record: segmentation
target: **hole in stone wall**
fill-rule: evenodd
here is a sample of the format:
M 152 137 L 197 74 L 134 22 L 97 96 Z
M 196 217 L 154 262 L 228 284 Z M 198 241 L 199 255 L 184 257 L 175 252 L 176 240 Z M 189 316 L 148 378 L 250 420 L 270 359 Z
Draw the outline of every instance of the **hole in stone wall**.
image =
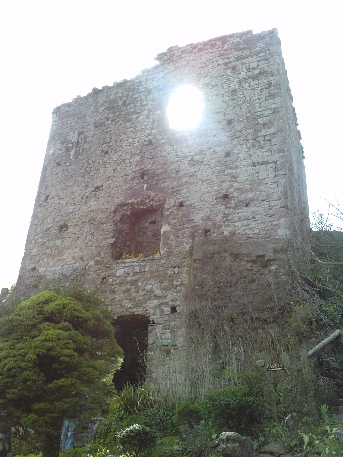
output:
M 130 227 L 131 243 L 132 254 L 137 255 L 140 253 L 147 257 L 155 254 L 160 251 L 160 244 L 162 223 L 163 211 L 152 208 L 137 211 L 132 214 Z
M 84 138 L 84 133 L 85 132 L 82 131 L 78 132 L 77 137 L 77 144 L 83 143 L 82 142 Z
M 124 253 L 134 257 L 150 257 L 160 252 L 161 235 L 163 212 L 161 207 L 136 208 L 130 205 L 123 206 L 115 217 L 115 228 L 114 237 L 116 241 L 113 244 L 113 256 L 115 260 L 120 260 Z
M 68 229 L 69 228 L 67 223 L 66 223 L 59 225 L 59 229 L 58 227 L 59 233 L 61 233 L 66 232 Z
M 229 195 L 230 194 L 226 193 L 222 195 L 222 199 L 224 200 L 228 200 L 229 199 Z
M 178 206 L 180 207 L 178 208 L 184 207 L 184 205 L 183 201 L 180 201 Z
M 83 151 L 83 147 L 85 142 L 85 138 L 84 131 L 80 131 L 76 133 L 74 141 L 72 146 L 71 157 L 73 159 L 77 158 L 82 152 Z
M 45 202 L 47 202 L 49 198 L 49 194 L 47 194 L 46 196 L 45 194 L 44 201 Z
M 204 236 L 206 237 L 210 234 L 211 230 L 212 229 L 206 229 L 205 227 L 204 232 Z
M 120 370 L 115 373 L 113 380 L 115 388 L 120 391 L 128 384 L 135 386 L 141 385 L 144 382 L 146 374 L 146 355 L 148 343 L 148 333 L 149 317 L 142 315 L 128 315 L 124 316 L 120 316 L 115 320 L 113 324 L 115 331 L 115 336 L 118 343 L 124 351 L 124 360 Z
M 177 313 L 177 307 L 175 306 L 171 306 L 170 309 L 170 313 L 172 314 Z
M 230 157 L 231 157 L 232 153 L 231 155 L 231 150 L 230 152 L 229 150 L 225 152 L 224 157 L 227 157 L 225 158 Z

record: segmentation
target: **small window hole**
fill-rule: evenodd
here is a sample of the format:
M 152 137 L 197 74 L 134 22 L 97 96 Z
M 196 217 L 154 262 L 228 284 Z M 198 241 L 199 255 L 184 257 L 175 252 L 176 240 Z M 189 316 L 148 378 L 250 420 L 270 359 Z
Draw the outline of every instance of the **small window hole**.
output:
M 212 229 L 206 229 L 205 227 L 204 232 L 204 236 L 206 237 L 210 234 L 211 230 Z
M 224 200 L 228 200 L 229 199 L 229 195 L 230 194 L 226 193 L 222 195 L 222 199 Z
M 180 207 L 178 208 L 184 207 L 184 202 L 182 201 L 180 201 L 178 206 Z
M 62 233 L 67 231 L 69 227 L 68 228 L 68 224 L 64 223 L 64 224 L 59 225 L 59 233 Z
M 170 313 L 172 314 L 177 313 L 177 307 L 175 306 L 171 306 L 170 309 Z

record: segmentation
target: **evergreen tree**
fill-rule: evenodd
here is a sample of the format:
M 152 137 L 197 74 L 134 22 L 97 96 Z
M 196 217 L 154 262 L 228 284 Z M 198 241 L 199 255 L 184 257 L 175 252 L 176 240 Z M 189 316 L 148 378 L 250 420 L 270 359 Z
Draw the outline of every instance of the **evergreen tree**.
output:
M 114 369 L 119 367 L 122 354 L 121 348 L 116 343 L 112 326 L 107 318 L 104 310 L 86 294 L 78 292 L 77 298 L 50 291 L 44 291 L 19 304 L 10 314 L 0 319 L 0 411 L 10 419 L 11 425 L 32 430 L 37 444 L 44 456 L 53 457 L 58 455 L 61 429 L 64 418 L 69 416 L 71 408 L 80 412 L 86 396 L 96 397 L 99 404 L 108 392 L 106 378 Z

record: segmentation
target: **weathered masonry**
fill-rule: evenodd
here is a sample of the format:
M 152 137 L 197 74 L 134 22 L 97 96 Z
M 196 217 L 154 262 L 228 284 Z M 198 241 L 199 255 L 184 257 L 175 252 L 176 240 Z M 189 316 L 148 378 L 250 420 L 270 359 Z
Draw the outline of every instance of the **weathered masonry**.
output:
M 194 262 L 208 254 L 216 240 L 237 242 L 236 252 L 242 251 L 251 259 L 264 259 L 269 272 L 286 275 L 305 253 L 308 211 L 302 147 L 279 40 L 275 29 L 257 34 L 247 31 L 181 47 L 176 46 L 157 56 L 158 64 L 134 78 L 97 89 L 55 109 L 39 187 L 17 286 L 18 293 L 26 294 L 57 284 L 81 283 L 88 289 L 97 288 L 117 314 L 119 327 L 126 332 L 149 328 L 148 351 L 148 375 L 161 376 L 156 365 L 157 355 L 165 356 L 165 377 L 167 383 L 169 361 L 186 351 L 184 317 L 186 306 L 184 292 Z M 203 102 L 203 111 L 199 126 L 189 129 L 170 128 L 166 112 L 169 100 L 175 89 L 188 84 L 200 90 Z M 185 376 L 180 367 L 180 380 Z

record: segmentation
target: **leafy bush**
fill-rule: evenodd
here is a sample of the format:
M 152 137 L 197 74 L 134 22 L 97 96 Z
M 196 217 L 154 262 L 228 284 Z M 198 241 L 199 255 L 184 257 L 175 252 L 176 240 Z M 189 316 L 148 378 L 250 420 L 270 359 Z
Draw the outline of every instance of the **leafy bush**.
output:
M 179 457 L 183 456 L 182 449 L 179 438 L 173 436 L 168 436 L 158 440 L 156 445 L 152 453 L 152 457 Z
M 325 300 L 318 309 L 316 318 L 318 319 L 318 322 L 322 328 L 334 330 L 338 328 L 343 328 L 343 301 L 341 297 L 339 298 L 335 297 L 337 298 L 333 298 Z
M 59 455 L 61 457 L 82 457 L 86 455 L 88 456 L 97 457 L 101 457 L 107 455 L 108 455 L 109 451 L 106 447 L 100 446 L 97 444 L 92 444 L 82 447 L 77 447 L 69 450 L 61 451 Z
M 208 444 L 216 438 L 216 434 L 211 423 L 203 421 L 198 424 L 192 425 L 186 424 L 181 427 L 182 442 L 183 452 L 182 456 L 193 457 L 203 457 L 207 448 Z
M 134 424 L 124 429 L 117 433 L 117 437 L 119 442 L 125 450 L 132 451 L 136 452 L 140 454 L 147 450 L 155 444 L 156 440 L 156 436 L 154 432 L 149 428 L 143 425 L 138 424 Z
M 84 405 L 84 395 L 88 395 L 87 404 L 88 413 L 93 406 L 97 411 L 101 402 L 105 403 L 114 386 L 106 382 L 114 367 L 118 367 L 123 353 L 116 342 L 111 322 L 106 318 L 107 312 L 90 300 L 78 301 L 73 297 L 51 291 L 44 291 L 20 303 L 11 313 L 0 319 L 0 411 L 11 418 L 12 426 L 32 430 L 36 442 L 43 455 L 58 455 L 60 444 L 60 426 L 64 418 L 74 414 L 81 415 Z
M 176 420 L 178 424 L 182 424 L 187 423 L 190 425 L 194 425 L 199 423 L 203 419 L 202 414 L 200 406 L 196 403 L 189 400 L 185 400 L 185 401 L 179 404 L 176 409 Z
M 222 389 L 213 392 L 206 397 L 202 405 L 205 418 L 212 420 L 216 427 L 222 430 L 224 429 L 241 433 L 246 433 L 251 431 L 255 425 L 261 422 L 265 414 L 265 409 L 262 400 L 253 396 L 246 386 L 241 386 Z
M 298 432 L 302 439 L 304 452 L 312 456 L 328 456 L 333 457 L 342 455 L 343 447 L 343 438 L 341 434 L 341 424 L 331 417 L 329 409 L 327 405 L 324 404 L 320 406 L 320 411 L 322 419 L 321 421 L 312 421 L 310 420 L 302 426 L 299 432 Z
M 127 385 L 120 394 L 118 408 L 120 404 L 122 410 L 124 415 L 128 415 L 137 413 L 144 410 L 152 408 L 154 405 L 154 399 L 151 390 L 147 387 L 136 387 L 129 385 Z
M 14 456 L 17 457 L 42 457 L 42 453 L 38 453 L 40 454 L 29 454 L 19 455 L 21 454 Z
M 117 457 L 139 457 L 133 452 L 123 452 L 121 448 L 113 449 L 109 449 L 105 446 L 96 444 L 92 444 L 84 447 L 71 449 L 72 450 L 63 451 L 58 455 L 61 457 L 110 457 L 108 456 Z
M 333 419 L 327 404 L 320 407 L 322 419 L 314 419 L 307 416 L 302 417 L 295 415 L 294 420 L 286 426 L 284 423 L 276 422 L 262 422 L 260 429 L 260 436 L 254 440 L 254 448 L 258 450 L 265 444 L 271 441 L 275 441 L 283 445 L 287 453 L 304 455 L 312 457 L 320 456 L 341 457 L 343 449 L 343 438 L 341 435 L 341 423 Z
M 337 427 L 331 427 L 327 425 L 325 426 L 319 427 L 312 433 L 299 432 L 303 440 L 303 448 L 305 452 L 312 456 L 324 456 L 335 457 L 340 456 L 342 451 L 343 447 L 342 437 L 337 434 Z
M 298 433 L 292 427 L 288 427 L 282 422 L 272 422 L 262 421 L 259 427 L 258 433 L 253 441 L 254 449 L 258 450 L 266 444 L 272 441 L 280 443 L 284 447 L 286 451 L 290 453 L 293 451 L 300 451 L 301 439 Z M 296 420 L 294 425 L 298 426 L 298 420 Z
M 109 447 L 118 444 L 118 429 L 125 427 L 129 427 L 135 424 L 140 424 L 152 429 L 157 433 L 159 425 L 161 430 L 166 419 L 163 422 L 161 415 L 152 412 L 150 408 L 154 408 L 154 401 L 151 392 L 149 388 L 135 387 L 127 385 L 120 394 L 116 394 L 113 398 L 110 407 L 109 413 L 105 420 L 101 423 L 96 432 L 95 441 Z M 160 434 L 160 436 L 165 436 L 165 434 Z
M 175 409 L 169 406 L 162 404 L 156 404 L 152 409 L 141 412 L 140 414 L 136 416 L 137 422 L 142 424 L 148 427 L 154 431 L 157 437 L 161 437 L 160 438 L 176 434 L 177 428 L 175 421 Z
M 101 422 L 96 431 L 94 441 L 110 448 L 117 445 L 118 440 L 117 436 L 117 432 L 120 427 L 122 422 L 122 418 L 120 412 L 116 411 L 110 413 L 103 422 Z

